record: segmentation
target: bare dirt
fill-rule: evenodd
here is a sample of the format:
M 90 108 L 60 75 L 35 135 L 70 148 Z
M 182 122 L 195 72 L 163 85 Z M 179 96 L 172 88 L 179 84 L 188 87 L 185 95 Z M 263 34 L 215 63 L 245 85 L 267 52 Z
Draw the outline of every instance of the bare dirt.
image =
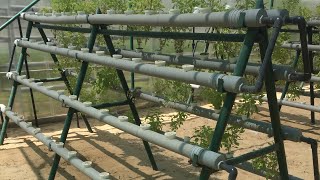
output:
M 103 124 L 96 120 L 90 118 L 90 122 L 94 130 L 94 133 L 89 133 L 82 122 L 81 128 L 77 128 L 74 121 L 68 137 L 67 149 L 76 150 L 82 160 L 88 160 L 93 162 L 95 168 L 100 171 L 108 171 L 114 179 L 197 179 L 200 169 L 194 167 L 188 163 L 188 159 L 152 144 L 152 149 L 160 171 L 153 171 L 151 167 L 143 147 L 141 140 L 125 133 L 110 126 Z M 4 145 L 0 147 L 0 179 L 47 179 L 51 166 L 54 153 L 31 136 L 27 134 L 22 130 L 18 128 L 10 128 Z M 292 175 L 301 179 L 313 179 L 313 174 L 310 144 L 300 143 L 285 141 L 285 145 L 287 157 L 289 173 Z M 310 125 L 310 112 L 288 107 L 283 107 L 281 114 L 282 123 L 289 126 L 301 129 L 306 137 L 311 137 L 320 140 L 319 120 L 316 121 L 317 125 Z M 249 130 L 247 130 L 242 136 L 239 149 L 235 151 L 235 156 L 264 146 L 274 140 L 266 135 Z M 183 126 L 177 132 L 178 136 L 192 136 L 194 129 L 202 125 L 215 125 L 215 121 L 194 116 L 190 116 Z M 64 160 L 61 160 L 56 179 L 88 179 L 88 178 Z M 57 140 L 63 127 L 63 122 L 55 123 L 41 125 L 42 132 L 48 135 L 52 135 Z M 260 112 L 253 115 L 253 118 L 263 121 L 269 121 L 269 111 L 265 103 L 259 107 Z M 265 178 L 240 170 L 239 171 L 238 179 L 263 179 Z M 227 172 L 218 172 L 211 176 L 211 179 L 227 179 Z M 164 116 L 167 116 L 175 111 L 163 108 Z M 146 109 L 140 111 L 141 118 L 150 110 Z M 303 97 L 298 101 L 303 102 L 308 102 L 308 97 Z M 316 113 L 316 119 L 319 119 L 319 113 Z M 168 124 L 167 122 L 164 130 L 168 129 Z M 320 104 L 320 100 L 316 100 L 316 104 Z

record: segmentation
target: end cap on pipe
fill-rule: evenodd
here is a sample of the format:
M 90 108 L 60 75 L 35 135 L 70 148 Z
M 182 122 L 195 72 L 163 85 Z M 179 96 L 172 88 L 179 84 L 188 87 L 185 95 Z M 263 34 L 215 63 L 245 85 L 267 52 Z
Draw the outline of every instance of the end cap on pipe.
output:
M 14 43 L 17 47 L 19 40 L 20 42 L 20 39 L 16 39 L 14 42 Z
M 262 18 L 267 16 L 267 12 L 265 10 L 261 9 L 252 9 L 244 11 L 245 13 L 245 26 L 250 27 L 260 27 L 265 25 L 261 23 L 261 20 Z
M 6 106 L 4 104 L 0 104 L 0 108 L 1 112 L 5 112 L 6 110 Z
M 21 19 L 25 19 L 25 13 L 21 13 L 20 16 Z

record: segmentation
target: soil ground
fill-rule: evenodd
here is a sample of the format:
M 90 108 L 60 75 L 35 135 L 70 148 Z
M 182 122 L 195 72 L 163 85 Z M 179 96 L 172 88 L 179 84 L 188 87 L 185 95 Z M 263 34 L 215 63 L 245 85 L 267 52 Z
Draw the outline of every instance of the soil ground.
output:
M 81 123 L 81 128 L 77 128 L 75 121 L 70 131 L 66 147 L 77 151 L 81 159 L 92 161 L 95 168 L 100 171 L 108 171 L 114 179 L 197 179 L 200 169 L 192 166 L 188 163 L 188 159 L 152 144 L 152 149 L 160 171 L 153 171 L 151 167 L 143 147 L 141 140 L 91 118 L 90 121 L 95 133 L 88 133 L 83 123 Z M 47 179 L 51 166 L 54 153 L 31 136 L 27 134 L 22 130 L 18 128 L 10 128 L 8 131 L 8 137 L 5 141 L 5 145 L 0 146 L 0 179 Z M 313 179 L 311 152 L 310 145 L 304 143 L 300 143 L 285 141 L 285 145 L 287 157 L 289 173 L 299 179 Z M 310 137 L 314 138 L 319 142 L 320 139 L 319 120 L 317 120 L 316 125 L 310 125 L 310 112 L 298 109 L 283 106 L 281 113 L 282 124 L 301 129 L 306 137 Z M 241 137 L 240 146 L 235 152 L 235 156 L 266 145 L 274 140 L 265 135 L 247 129 Z M 215 125 L 215 121 L 194 116 L 190 116 L 183 126 L 177 132 L 178 136 L 192 136 L 194 129 L 202 125 Z M 56 179 L 88 179 L 88 178 L 64 160 L 61 160 Z M 42 132 L 48 135 L 52 135 L 57 140 L 62 128 L 63 122 L 55 123 L 41 125 Z M 259 107 L 260 112 L 251 117 L 263 121 L 269 121 L 269 111 L 265 103 Z M 263 179 L 265 178 L 240 170 L 239 171 L 238 179 Z M 211 179 L 227 179 L 227 173 L 222 171 L 211 175 Z M 170 109 L 162 108 L 163 116 L 168 116 L 175 111 Z M 142 118 L 150 109 L 139 110 Z M 308 97 L 300 97 L 299 102 L 308 102 Z M 164 130 L 168 129 L 168 123 L 166 123 Z M 320 100 L 316 99 L 316 104 L 320 104 Z M 316 119 L 319 119 L 319 113 L 316 113 Z

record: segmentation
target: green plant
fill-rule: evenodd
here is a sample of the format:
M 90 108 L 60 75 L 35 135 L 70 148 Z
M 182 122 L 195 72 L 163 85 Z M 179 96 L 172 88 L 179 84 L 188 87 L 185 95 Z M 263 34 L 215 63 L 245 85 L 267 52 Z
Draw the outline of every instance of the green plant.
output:
M 279 175 L 279 170 L 277 160 L 277 156 L 275 152 L 274 152 L 261 156 L 252 160 L 252 164 L 254 168 L 254 169 L 262 171 L 264 171 L 266 176 L 265 178 L 268 179 L 274 179 L 278 177 Z
M 213 105 L 216 110 L 221 109 L 223 103 L 224 97 L 225 99 L 225 94 L 217 91 L 218 90 L 211 88 L 203 87 L 201 88 L 200 97 L 205 100 L 206 100 L 211 104 Z
M 257 105 L 256 106 L 257 101 L 260 105 L 263 102 L 262 97 L 265 96 L 261 93 L 257 95 L 253 95 L 248 93 L 242 93 L 241 98 L 239 101 L 241 103 L 237 106 L 236 113 L 240 115 L 245 115 L 248 117 L 249 117 L 254 113 L 258 112 L 259 111 Z
M 151 125 L 150 130 L 157 132 L 160 132 L 161 131 L 163 126 L 162 122 L 163 122 L 162 116 L 159 111 L 154 111 L 149 113 L 148 113 L 146 117 L 145 116 L 145 121 Z
M 204 125 L 195 129 L 194 134 L 192 137 L 193 141 L 193 143 L 199 145 L 200 147 L 207 148 L 209 147 L 212 137 L 213 133 L 213 131 L 212 127 Z
M 153 88 L 156 95 L 163 96 L 169 101 L 179 102 L 183 102 L 187 100 L 189 96 L 191 87 L 190 85 L 185 83 L 176 81 L 160 79 L 156 79 L 153 85 Z
M 221 143 L 221 147 L 223 147 L 228 153 L 232 152 L 232 148 L 237 148 L 239 146 L 239 142 L 237 141 L 241 140 L 241 139 L 240 135 L 245 132 L 244 128 L 236 125 L 228 125 L 223 136 L 223 138 Z
M 120 88 L 120 82 L 115 69 L 113 69 L 108 67 L 104 67 L 98 71 L 97 76 L 96 82 L 95 82 L 93 87 L 95 91 L 99 94 L 101 93 L 105 90 L 110 89 L 118 89 L 119 86 Z
M 178 130 L 188 117 L 189 115 L 187 113 L 179 111 L 178 113 L 172 116 L 171 115 L 170 126 L 172 131 L 174 131 Z

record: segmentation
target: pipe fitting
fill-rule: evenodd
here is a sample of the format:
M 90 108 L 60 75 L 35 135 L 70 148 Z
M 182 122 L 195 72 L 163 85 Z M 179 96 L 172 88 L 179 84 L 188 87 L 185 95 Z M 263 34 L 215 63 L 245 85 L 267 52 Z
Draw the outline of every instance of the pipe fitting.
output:
M 118 116 L 118 119 L 122 122 L 127 122 L 128 121 L 128 117 L 126 116 Z
M 131 15 L 135 12 L 132 10 L 127 10 L 123 12 L 127 15 Z
M 77 96 L 75 95 L 71 95 L 70 94 L 69 99 L 73 101 L 77 100 Z
M 25 18 L 25 14 L 27 13 L 21 13 L 20 16 L 21 19 L 24 19 Z
M 166 65 L 166 61 L 164 61 L 158 60 L 154 62 L 156 66 L 161 67 Z
M 81 52 L 85 53 L 89 53 L 89 48 L 81 48 Z
M 105 115 L 109 115 L 109 109 L 103 109 L 99 110 L 101 114 Z
M 104 56 L 105 55 L 105 51 L 96 51 L 96 55 L 100 56 Z
M 8 79 L 12 79 L 15 74 L 15 72 L 8 72 L 7 71 L 6 76 Z
M 122 59 L 123 56 L 119 54 L 115 54 L 111 56 L 114 58 L 117 59 Z
M 170 132 L 165 132 L 165 134 L 163 134 L 167 137 L 165 138 L 171 139 L 171 140 L 176 138 L 176 132 L 172 131 Z
M 27 128 L 32 127 L 32 122 L 26 122 L 26 126 Z
M 57 142 L 56 145 L 57 148 L 63 148 L 64 147 L 64 143 L 62 142 Z
M 194 69 L 194 65 L 186 64 L 184 65 L 182 65 L 182 69 L 186 72 L 191 71 Z
M 17 47 L 19 40 L 20 42 L 20 39 L 16 39 L 14 42 L 14 43 Z
M 41 129 L 39 128 L 35 128 L 33 131 L 34 136 L 35 135 L 41 132 Z
M 6 110 L 6 106 L 4 104 L 0 104 L 0 108 L 1 112 L 5 112 Z
M 136 63 L 141 63 L 142 62 L 142 58 L 132 58 L 132 61 Z
M 83 102 L 84 106 L 87 107 L 91 107 L 92 106 L 92 102 L 86 101 L 88 102 Z
M 69 151 L 68 154 L 68 160 L 77 156 L 77 152 L 75 151 Z
M 110 177 L 110 173 L 105 172 L 101 172 L 99 175 L 101 179 L 102 180 L 111 178 Z
M 39 86 L 43 86 L 44 83 L 42 82 L 37 82 L 36 85 Z
M 151 127 L 151 125 L 149 124 L 140 124 L 141 129 L 145 130 L 149 130 Z
M 81 164 L 85 167 L 83 168 L 90 168 L 92 166 L 92 162 L 90 161 L 86 161 Z

